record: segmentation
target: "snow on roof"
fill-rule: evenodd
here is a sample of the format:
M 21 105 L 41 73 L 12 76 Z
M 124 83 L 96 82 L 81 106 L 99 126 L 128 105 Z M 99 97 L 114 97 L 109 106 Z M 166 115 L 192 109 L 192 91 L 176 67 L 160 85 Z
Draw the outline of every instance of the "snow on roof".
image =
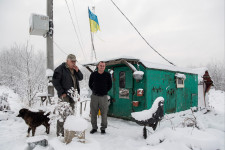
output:
M 83 64 L 81 65 L 87 65 L 91 64 L 96 65 L 101 61 L 105 62 L 110 61 L 122 59 L 136 60 L 138 61 L 140 60 L 131 56 L 121 56 L 119 57 L 109 58 L 98 60 L 100 61 L 90 62 Z
M 140 121 L 144 121 L 149 119 L 153 117 L 151 116 L 156 112 L 158 108 L 158 104 L 160 101 L 164 101 L 164 98 L 163 97 L 160 97 L 156 98 L 156 99 L 152 105 L 152 106 L 149 110 L 145 110 L 138 112 L 131 113 L 131 116 L 136 120 Z
M 83 131 L 87 129 L 88 127 L 88 122 L 84 119 L 80 117 L 72 116 L 68 116 L 65 122 L 64 127 L 66 129 L 70 131 Z
M 112 58 L 101 60 L 102 61 L 106 61 L 104 62 L 110 61 L 122 59 L 129 60 L 133 60 L 141 62 L 145 67 L 155 69 L 165 70 L 177 72 L 189 73 L 193 74 L 197 74 L 194 70 L 189 68 L 185 68 L 174 66 L 169 64 L 169 65 L 160 64 L 147 61 L 139 59 L 129 56 L 119 56 L 121 57 Z M 99 61 L 96 62 L 88 63 L 82 65 L 97 65 Z
M 187 73 L 196 74 L 196 72 L 189 68 L 184 68 L 171 65 L 167 65 L 155 63 L 150 62 L 143 60 L 140 61 L 144 64 L 142 65 L 146 66 L 148 68 L 156 69 L 165 70 L 177 72 L 182 72 Z
M 144 75 L 144 72 L 142 71 L 136 71 L 132 74 L 139 75 Z
M 175 76 L 178 78 L 186 79 L 186 76 L 185 75 L 180 73 L 176 73 Z
M 137 70 L 132 64 L 128 62 L 129 67 L 132 68 L 132 69 L 135 73 Z

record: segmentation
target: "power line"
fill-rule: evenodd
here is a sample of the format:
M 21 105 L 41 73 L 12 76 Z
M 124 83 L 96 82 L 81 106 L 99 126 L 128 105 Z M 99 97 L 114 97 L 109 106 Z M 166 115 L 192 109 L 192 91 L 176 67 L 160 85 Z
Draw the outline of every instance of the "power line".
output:
M 78 40 L 78 42 L 82 51 L 84 58 L 86 59 L 83 48 L 82 47 L 81 43 L 76 30 L 72 16 L 68 5 L 67 0 L 65 0 L 67 7 L 67 8 L 69 12 L 70 16 L 73 26 L 75 32 Z
M 63 53 L 66 55 L 69 55 L 61 48 L 60 48 L 58 44 L 53 40 L 53 42 L 58 49 Z
M 127 20 L 128 22 L 129 20 L 129 22 L 141 37 L 147 44 L 149 47 L 150 45 L 150 49 L 151 48 L 159 55 L 165 60 L 171 64 L 175 66 L 175 65 L 163 56 L 154 48 L 148 43 L 148 42 L 141 34 L 137 29 L 132 23 L 125 15 L 120 9 L 113 1 L 113 0 L 110 1 L 114 4 L 114 5 L 122 14 Z
M 78 21 L 75 7 L 74 2 L 74 0 L 71 0 L 73 4 L 73 7 L 76 21 L 79 35 L 80 37 L 82 46 L 84 46 L 84 44 L 82 40 L 81 32 L 79 31 L 81 31 L 79 26 L 79 22 Z M 87 55 L 85 48 L 83 49 L 84 51 L 86 57 Z
M 66 55 L 69 55 L 56 43 L 53 39 L 53 42 L 58 49 L 63 53 Z M 79 63 L 77 59 L 77 63 L 81 65 L 83 65 Z
M 78 21 L 75 8 L 74 1 L 75 0 L 71 0 L 73 4 L 73 7 L 76 21 L 79 35 L 81 38 L 81 43 L 83 44 L 81 35 Z

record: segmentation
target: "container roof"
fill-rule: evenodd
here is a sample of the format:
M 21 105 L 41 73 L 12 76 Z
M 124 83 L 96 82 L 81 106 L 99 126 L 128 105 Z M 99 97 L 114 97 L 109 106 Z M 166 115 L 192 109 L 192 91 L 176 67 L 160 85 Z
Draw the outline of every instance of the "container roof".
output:
M 155 63 L 150 62 L 143 60 L 139 61 L 142 62 L 142 63 L 145 67 L 155 69 L 166 70 L 176 72 L 183 72 L 185 73 L 198 74 L 194 71 L 192 70 L 194 69 L 188 68 L 179 67 L 171 65 L 167 65 Z
M 110 65 L 110 62 L 115 61 L 113 62 L 118 61 L 119 61 L 123 59 L 129 62 L 132 61 L 134 61 L 139 62 L 140 60 L 141 59 L 137 59 L 133 57 L 129 56 L 122 56 L 120 57 L 111 58 L 107 59 L 104 59 L 97 61 L 84 64 L 81 65 L 86 66 L 95 66 L 101 61 L 105 62 L 107 64 L 105 65 Z
M 118 64 L 121 64 L 121 61 L 124 60 L 132 64 L 136 64 L 139 63 L 143 64 L 146 68 L 157 69 L 162 70 L 166 70 L 176 72 L 182 72 L 186 73 L 197 74 L 195 70 L 188 68 L 184 68 L 175 66 L 168 64 L 170 65 L 167 65 L 156 63 L 151 62 L 143 60 L 128 56 L 121 56 L 121 57 L 105 59 L 100 61 L 104 61 L 106 64 L 106 66 Z M 95 66 L 100 62 L 98 61 L 94 62 L 85 64 L 82 65 L 84 66 Z

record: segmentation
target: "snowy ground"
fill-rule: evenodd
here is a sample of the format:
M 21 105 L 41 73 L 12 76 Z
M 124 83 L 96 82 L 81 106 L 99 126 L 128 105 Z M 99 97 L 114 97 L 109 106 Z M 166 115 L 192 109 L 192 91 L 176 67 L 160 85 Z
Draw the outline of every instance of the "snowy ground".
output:
M 49 147 L 44 148 L 39 146 L 34 149 L 37 150 L 49 150 L 54 148 L 56 150 L 70 150 L 74 149 L 85 150 L 154 150 L 225 150 L 225 145 L 224 141 L 225 137 L 224 104 L 224 92 L 211 90 L 209 94 L 209 98 L 210 106 L 213 107 L 211 111 L 205 114 L 206 110 L 194 112 L 190 110 L 185 111 L 173 114 L 166 115 L 154 133 L 151 128 L 148 128 L 149 132 L 148 138 L 144 141 L 142 134 L 142 127 L 133 122 L 109 117 L 108 120 L 108 127 L 105 135 L 101 135 L 99 131 L 95 134 L 90 134 L 91 127 L 90 122 L 87 130 L 86 131 L 86 142 L 85 144 L 74 141 L 67 145 L 63 143 L 63 139 L 57 138 L 55 133 L 56 131 L 54 124 L 51 127 L 49 135 L 46 134 L 44 126 L 37 127 L 36 136 L 44 135 L 48 136 Z M 27 126 L 24 121 L 20 118 L 15 117 L 17 114 L 7 114 L 0 111 L 0 150 L 22 150 L 27 149 L 26 138 L 27 132 Z M 16 98 L 19 98 L 14 95 L 10 101 L 10 103 L 17 102 Z M 194 122 L 192 120 L 196 120 L 195 127 L 186 127 Z M 83 115 L 88 119 L 89 108 Z M 13 91 L 9 91 L 10 95 L 13 95 Z M 16 108 L 15 104 L 13 105 L 16 111 L 19 107 Z M 5 88 L 0 88 L 0 95 L 2 90 Z M 98 123 L 100 123 L 100 119 L 99 117 Z

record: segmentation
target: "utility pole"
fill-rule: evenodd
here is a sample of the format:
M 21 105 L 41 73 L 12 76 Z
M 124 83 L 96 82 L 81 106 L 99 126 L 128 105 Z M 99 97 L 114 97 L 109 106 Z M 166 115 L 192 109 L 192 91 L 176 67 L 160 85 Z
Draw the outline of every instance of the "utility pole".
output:
M 49 16 L 49 32 L 47 33 L 46 40 L 47 57 L 47 69 L 55 70 L 54 69 L 54 63 L 53 59 L 54 61 L 53 45 L 53 0 L 47 0 L 47 16 Z M 51 84 L 50 87 L 48 84 L 48 94 L 51 94 L 49 95 L 54 96 L 54 88 Z

